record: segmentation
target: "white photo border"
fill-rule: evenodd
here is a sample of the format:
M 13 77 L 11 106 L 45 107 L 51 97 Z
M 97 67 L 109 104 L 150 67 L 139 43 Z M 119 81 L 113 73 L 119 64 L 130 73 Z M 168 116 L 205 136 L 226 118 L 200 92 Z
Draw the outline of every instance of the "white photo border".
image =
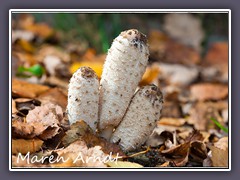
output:
M 9 171 L 231 171 L 231 123 L 231 63 L 231 9 L 10 9 L 9 12 L 9 63 L 9 107 L 9 167 Z M 16 13 L 228 13 L 228 74 L 228 108 L 229 130 L 228 135 L 229 139 L 228 160 L 228 168 L 222 167 L 224 168 L 218 167 L 165 167 L 157 168 L 153 167 L 135 168 L 74 168 L 31 168 L 24 168 L 12 167 L 12 146 L 11 129 L 12 123 L 11 125 L 12 108 L 11 104 L 12 104 L 11 98 L 12 94 L 12 74 L 11 76 L 12 58 L 12 33 L 11 29 L 12 25 L 12 14 Z

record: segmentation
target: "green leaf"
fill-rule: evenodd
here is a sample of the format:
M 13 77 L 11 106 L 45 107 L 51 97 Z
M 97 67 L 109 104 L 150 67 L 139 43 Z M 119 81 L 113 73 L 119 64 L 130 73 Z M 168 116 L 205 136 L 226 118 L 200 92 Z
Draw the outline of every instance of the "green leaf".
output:
M 37 64 L 33 66 L 28 69 L 28 71 L 32 73 L 34 75 L 39 77 L 43 75 L 44 73 L 44 69 L 41 65 Z
M 225 132 L 228 133 L 228 128 L 225 127 L 220 124 L 217 120 L 212 117 L 213 118 L 210 118 L 217 126 Z
M 33 66 L 29 68 L 28 68 L 21 66 L 19 66 L 17 72 L 17 76 L 29 77 L 33 75 L 39 77 L 40 77 L 44 74 L 45 70 L 44 69 L 41 65 L 37 64 Z

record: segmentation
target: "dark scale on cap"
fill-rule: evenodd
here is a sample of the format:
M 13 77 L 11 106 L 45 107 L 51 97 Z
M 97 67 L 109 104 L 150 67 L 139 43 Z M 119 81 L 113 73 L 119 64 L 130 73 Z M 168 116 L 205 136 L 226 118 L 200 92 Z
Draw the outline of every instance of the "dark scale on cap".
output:
M 162 103 L 163 101 L 163 97 L 162 93 L 158 87 L 156 85 L 152 84 L 147 86 L 142 87 L 139 91 L 140 91 L 140 94 L 142 94 L 148 98 L 149 98 L 153 105 L 155 105 L 155 103 L 157 102 Z M 157 107 L 159 105 L 157 104 L 156 104 Z
M 87 78 L 97 78 L 97 76 L 93 69 L 92 69 L 89 67 L 83 67 L 79 68 L 79 69 L 81 73 L 82 77 Z
M 138 46 L 139 41 L 142 44 L 146 44 L 145 45 L 149 42 L 147 42 L 147 38 L 146 35 L 142 34 L 142 33 L 135 29 L 129 29 L 131 30 L 123 31 L 120 35 L 124 37 L 124 38 L 128 38 L 131 42 L 132 40 L 133 45 L 137 48 Z M 142 48 L 141 44 L 140 46 L 140 48 Z

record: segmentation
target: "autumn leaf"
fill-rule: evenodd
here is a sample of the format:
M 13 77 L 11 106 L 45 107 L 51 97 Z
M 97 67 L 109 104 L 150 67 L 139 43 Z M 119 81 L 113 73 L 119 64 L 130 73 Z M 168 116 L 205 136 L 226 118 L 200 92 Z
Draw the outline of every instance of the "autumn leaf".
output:
M 14 78 L 13 80 L 12 78 L 12 90 L 13 96 L 22 97 L 30 98 L 34 98 L 44 92 L 48 90 L 49 88 L 49 87 L 42 85 L 37 84 L 29 83 L 25 81 L 19 80 Z
M 28 140 L 22 139 L 13 139 L 12 142 L 12 154 L 16 154 L 19 153 L 24 154 L 29 153 L 27 152 L 33 153 L 39 150 L 40 150 L 41 146 L 43 145 L 43 141 L 39 139 L 32 139 Z
M 52 164 L 52 167 L 106 167 L 106 166 L 103 162 L 107 155 L 102 151 L 100 146 L 96 146 L 89 148 L 87 146 L 85 142 L 81 140 L 79 140 L 74 142 L 64 149 L 60 150 L 57 150 L 56 153 L 60 156 L 66 159 L 66 161 L 65 162 L 61 162 L 58 164 Z
M 114 168 L 142 168 L 143 166 L 139 164 L 131 162 L 125 161 L 118 161 L 114 162 L 108 162 L 106 163 L 109 167 Z
M 106 153 L 111 153 L 115 154 L 119 153 L 119 155 L 124 155 L 123 151 L 120 148 L 117 144 L 113 144 L 93 133 L 92 129 L 82 120 L 72 124 L 70 128 L 66 133 L 67 134 L 63 137 L 62 141 L 65 147 L 72 143 L 73 142 L 80 139 L 84 141 L 88 147 L 93 147 L 98 146 L 102 147 L 102 151 Z

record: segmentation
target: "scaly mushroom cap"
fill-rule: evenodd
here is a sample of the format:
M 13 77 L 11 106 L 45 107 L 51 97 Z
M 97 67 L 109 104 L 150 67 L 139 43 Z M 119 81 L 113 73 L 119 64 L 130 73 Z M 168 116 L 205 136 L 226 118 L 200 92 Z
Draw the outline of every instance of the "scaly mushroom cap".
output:
M 81 67 L 75 72 L 70 80 L 68 92 L 68 103 L 67 108 L 68 116 L 70 123 L 71 124 L 79 120 L 84 120 L 95 132 L 97 125 L 98 118 L 99 90 L 99 82 L 98 78 L 96 74 L 91 68 L 87 67 Z
M 116 129 L 111 138 L 110 141 L 114 143 L 119 143 L 120 147 L 125 151 L 130 151 L 135 149 L 141 146 L 147 139 L 152 132 L 156 125 L 156 121 L 158 121 L 160 117 L 160 113 L 162 108 L 163 98 L 162 94 L 158 87 L 154 85 L 149 85 L 141 88 L 136 92 L 122 121 Z
M 119 124 L 123 117 L 125 113 L 131 99 L 146 69 L 148 61 L 149 51 L 146 36 L 135 29 L 131 29 L 123 32 L 114 40 L 108 52 L 104 66 L 102 75 L 100 83 L 100 100 L 99 119 L 100 117 L 99 125 L 100 131 L 108 127 L 115 127 Z

